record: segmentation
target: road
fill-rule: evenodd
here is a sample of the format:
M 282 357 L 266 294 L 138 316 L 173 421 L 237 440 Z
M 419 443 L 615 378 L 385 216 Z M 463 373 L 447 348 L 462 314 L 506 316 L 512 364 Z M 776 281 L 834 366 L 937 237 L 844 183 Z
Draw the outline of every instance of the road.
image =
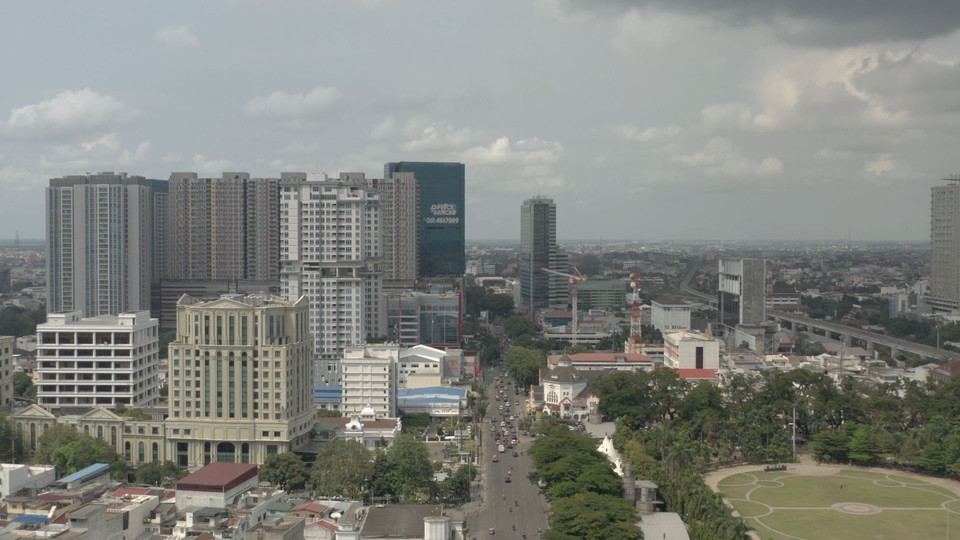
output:
M 504 402 L 494 400 L 495 392 L 491 383 L 487 387 L 490 404 L 482 429 L 483 447 L 483 461 L 486 503 L 483 509 L 467 518 L 470 538 L 489 536 L 488 529 L 494 528 L 496 537 L 521 538 L 524 532 L 530 540 L 539 538 L 538 529 L 544 530 L 548 528 L 546 503 L 537 486 L 528 480 L 526 475 L 533 470 L 531 459 L 525 455 L 513 457 L 511 450 L 498 454 L 496 443 L 491 435 L 490 420 L 495 420 L 498 427 L 502 417 L 496 407 Z M 510 414 L 519 416 L 519 407 L 512 404 L 521 400 L 510 391 L 507 395 L 511 398 Z M 522 436 L 515 449 L 525 453 L 531 445 L 531 441 Z M 487 382 L 491 382 L 496 378 L 485 373 Z M 499 463 L 493 463 L 491 458 L 498 455 Z M 512 483 L 504 482 L 509 475 Z

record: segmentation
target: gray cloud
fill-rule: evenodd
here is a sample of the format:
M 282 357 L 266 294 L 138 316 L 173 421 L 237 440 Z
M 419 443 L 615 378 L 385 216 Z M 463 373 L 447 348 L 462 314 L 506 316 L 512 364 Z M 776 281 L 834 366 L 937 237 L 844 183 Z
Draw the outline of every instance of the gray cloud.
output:
M 863 43 L 894 41 L 919 41 L 948 34 L 960 27 L 960 2 L 951 0 L 685 0 L 561 0 L 561 4 L 569 8 L 592 11 L 619 16 L 633 9 L 678 13 L 689 16 L 709 16 L 719 23 L 734 28 L 752 25 L 767 25 L 776 27 L 779 38 L 792 43 L 820 46 L 844 46 Z

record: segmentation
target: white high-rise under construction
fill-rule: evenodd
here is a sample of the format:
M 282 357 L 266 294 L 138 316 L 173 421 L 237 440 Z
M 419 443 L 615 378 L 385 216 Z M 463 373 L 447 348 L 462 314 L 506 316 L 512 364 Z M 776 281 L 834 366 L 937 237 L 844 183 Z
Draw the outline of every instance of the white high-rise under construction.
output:
M 386 336 L 385 312 L 380 300 L 382 291 L 380 197 L 378 192 L 369 188 L 363 173 L 342 173 L 338 179 L 329 178 L 325 173 L 282 173 L 280 184 L 280 250 L 282 295 L 291 301 L 305 295 L 309 301 L 309 328 L 314 337 L 315 357 L 317 361 L 317 382 L 337 386 L 340 382 L 340 363 L 345 346 L 363 344 L 367 339 Z

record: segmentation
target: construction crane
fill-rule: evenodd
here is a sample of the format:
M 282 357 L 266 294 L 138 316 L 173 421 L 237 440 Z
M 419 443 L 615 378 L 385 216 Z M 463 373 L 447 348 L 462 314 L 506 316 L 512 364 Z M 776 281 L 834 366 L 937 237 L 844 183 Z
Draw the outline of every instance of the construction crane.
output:
M 640 277 L 639 270 L 635 270 L 631 275 L 631 280 L 630 284 L 633 290 L 633 296 L 631 309 L 630 330 L 630 334 L 625 347 L 625 352 L 632 354 L 643 354 L 642 323 L 642 309 L 639 296 L 640 282 Z
M 572 345 L 578 345 L 578 306 L 577 304 L 579 283 L 587 280 L 587 277 L 579 273 L 576 267 L 573 267 L 573 273 L 570 274 L 547 268 L 540 268 L 543 272 L 554 275 L 568 278 L 571 287 L 572 303 Z

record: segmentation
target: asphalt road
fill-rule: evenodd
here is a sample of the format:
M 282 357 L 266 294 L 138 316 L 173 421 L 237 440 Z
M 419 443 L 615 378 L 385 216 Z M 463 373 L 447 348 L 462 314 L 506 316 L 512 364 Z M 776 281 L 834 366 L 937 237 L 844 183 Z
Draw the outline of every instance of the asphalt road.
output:
M 548 529 L 546 501 L 540 494 L 538 486 L 527 479 L 527 474 L 533 470 L 530 458 L 525 455 L 513 457 L 512 449 L 500 454 L 490 430 L 490 420 L 495 420 L 498 427 L 502 417 L 496 408 L 504 402 L 494 400 L 495 392 L 492 385 L 487 385 L 490 404 L 482 429 L 483 459 L 486 504 L 482 510 L 468 517 L 467 522 L 471 537 L 482 538 L 489 535 L 488 529 L 495 528 L 495 537 L 521 538 L 524 532 L 530 540 L 539 538 L 538 529 L 544 530 Z M 511 400 L 510 414 L 519 416 L 523 402 L 510 391 L 509 395 Z M 531 441 L 521 436 L 515 450 L 525 452 L 531 445 Z M 498 455 L 499 463 L 493 463 L 491 458 Z M 512 480 L 509 484 L 504 481 L 509 476 Z M 521 403 L 520 407 L 512 405 L 516 401 Z

